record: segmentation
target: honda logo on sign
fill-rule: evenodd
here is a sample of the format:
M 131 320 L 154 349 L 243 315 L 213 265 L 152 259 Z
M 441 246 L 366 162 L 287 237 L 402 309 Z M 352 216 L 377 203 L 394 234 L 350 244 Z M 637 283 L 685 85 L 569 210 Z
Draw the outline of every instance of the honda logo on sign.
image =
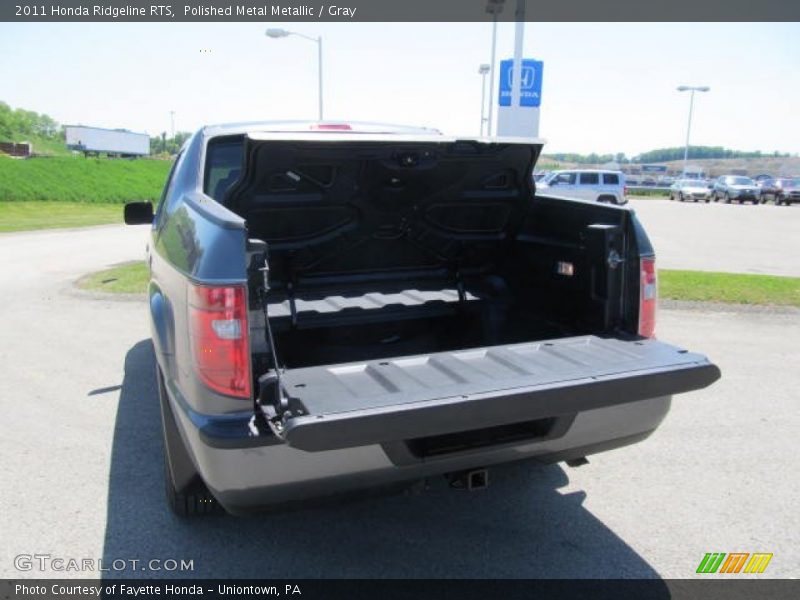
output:
M 520 98 L 519 106 L 526 107 L 540 107 L 541 99 L 543 62 L 531 59 L 523 59 L 521 71 Z M 509 59 L 500 62 L 500 71 L 499 106 L 511 106 L 511 100 L 513 80 L 513 60 Z
M 531 66 L 522 64 L 521 90 L 525 91 L 533 89 L 535 80 L 535 68 Z M 508 69 L 507 74 L 507 81 L 506 86 L 509 90 L 512 89 L 513 83 L 513 69 Z

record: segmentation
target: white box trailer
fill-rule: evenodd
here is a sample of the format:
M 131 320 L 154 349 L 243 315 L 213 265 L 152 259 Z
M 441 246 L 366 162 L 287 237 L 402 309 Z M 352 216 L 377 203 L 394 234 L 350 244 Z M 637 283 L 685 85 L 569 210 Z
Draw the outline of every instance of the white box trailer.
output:
M 150 135 L 119 129 L 109 129 L 81 126 L 65 126 L 66 145 L 69 149 L 89 153 L 103 153 L 130 156 L 148 155 L 150 151 Z

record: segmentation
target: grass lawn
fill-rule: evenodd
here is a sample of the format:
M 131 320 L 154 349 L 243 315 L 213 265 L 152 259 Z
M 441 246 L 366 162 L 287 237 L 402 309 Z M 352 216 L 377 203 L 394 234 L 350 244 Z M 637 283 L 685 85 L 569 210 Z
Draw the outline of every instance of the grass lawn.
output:
M 659 297 L 680 300 L 719 302 L 724 303 L 774 305 L 800 307 L 800 278 L 764 275 L 674 270 L 658 270 Z
M 51 228 L 77 227 L 115 223 L 122 223 L 123 207 L 118 204 L 95 204 L 68 202 L 41 202 L 37 201 L 23 202 L 0 202 L 0 232 L 18 231 Z
M 800 307 L 800 278 L 759 275 L 718 273 L 710 272 L 667 270 L 659 270 L 659 294 L 661 298 L 680 300 L 718 302 L 722 303 L 794 306 Z M 82 288 L 97 291 L 125 293 L 144 293 L 147 285 L 148 271 L 144 262 L 134 262 L 96 273 L 82 280 L 80 284 Z
M 146 264 L 142 260 L 121 265 L 89 275 L 79 281 L 79 287 L 88 290 L 115 293 L 145 293 L 146 291 L 149 274 Z

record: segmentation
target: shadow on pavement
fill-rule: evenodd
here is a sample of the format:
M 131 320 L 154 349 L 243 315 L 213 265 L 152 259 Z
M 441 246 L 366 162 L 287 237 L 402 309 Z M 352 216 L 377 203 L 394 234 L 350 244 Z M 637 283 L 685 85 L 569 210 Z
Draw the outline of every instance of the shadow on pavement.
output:
M 518 464 L 492 470 L 492 487 L 473 494 L 437 487 L 419 496 L 390 496 L 313 509 L 245 518 L 218 516 L 184 521 L 170 514 L 163 498 L 160 418 L 153 378 L 154 359 L 150 340 L 142 340 L 128 351 L 118 408 L 111 461 L 107 523 L 103 557 L 106 566 L 116 559 L 193 559 L 194 572 L 118 572 L 113 576 L 264 577 L 311 578 L 315 577 L 390 578 L 464 577 L 479 578 L 568 578 L 572 577 L 656 578 L 660 576 L 636 552 L 582 506 L 585 493 L 558 493 L 569 481 L 561 467 Z

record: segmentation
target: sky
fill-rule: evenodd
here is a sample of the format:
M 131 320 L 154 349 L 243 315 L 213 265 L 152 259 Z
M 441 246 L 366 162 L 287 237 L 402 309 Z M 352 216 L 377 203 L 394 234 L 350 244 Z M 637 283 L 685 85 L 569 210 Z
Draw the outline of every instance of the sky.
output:
M 526 23 L 524 56 L 545 61 L 539 135 L 548 141 L 544 152 L 626 153 L 629 157 L 654 148 L 684 145 L 690 97 L 675 90 L 678 85 L 710 85 L 711 91 L 695 96 L 691 144 L 800 154 L 800 23 Z M 0 23 L 0 99 L 10 105 L 48 114 L 62 124 L 82 124 L 158 134 L 171 131 L 170 111 L 174 111 L 176 129 L 191 131 L 205 124 L 236 121 L 317 118 L 317 45 L 298 37 L 271 39 L 263 34 L 269 23 Z M 480 124 L 481 79 L 477 66 L 490 61 L 491 23 L 285 23 L 281 26 L 309 36 L 323 36 L 325 120 L 370 121 L 432 126 L 449 134 L 478 135 Z M 513 56 L 514 25 L 498 24 L 497 60 Z

